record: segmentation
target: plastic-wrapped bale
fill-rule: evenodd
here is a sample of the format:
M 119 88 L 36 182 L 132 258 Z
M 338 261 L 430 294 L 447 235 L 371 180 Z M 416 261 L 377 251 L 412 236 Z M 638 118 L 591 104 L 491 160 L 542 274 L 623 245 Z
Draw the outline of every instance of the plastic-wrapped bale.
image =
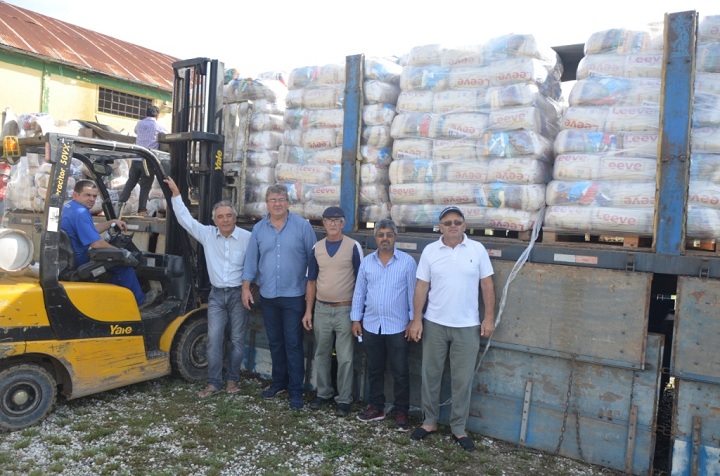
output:
M 657 152 L 660 117 L 659 99 L 661 90 L 662 52 L 662 32 L 650 27 L 646 30 L 612 29 L 592 33 L 585 44 L 585 56 L 579 63 L 576 74 L 577 80 L 569 95 L 569 105 L 559 121 L 561 129 L 555 139 L 555 157 L 552 180 L 547 186 L 546 197 L 547 209 L 543 226 L 545 230 L 561 233 L 589 233 L 627 235 L 644 235 L 652 233 L 657 165 Z
M 720 160 L 720 97 L 720 34 L 718 30 L 720 26 L 720 15 L 702 17 L 698 25 L 698 41 L 696 55 L 692 121 L 691 128 L 691 143 L 690 172 L 688 198 L 687 237 L 695 239 L 720 239 L 720 223 L 718 219 L 720 180 L 718 164 Z

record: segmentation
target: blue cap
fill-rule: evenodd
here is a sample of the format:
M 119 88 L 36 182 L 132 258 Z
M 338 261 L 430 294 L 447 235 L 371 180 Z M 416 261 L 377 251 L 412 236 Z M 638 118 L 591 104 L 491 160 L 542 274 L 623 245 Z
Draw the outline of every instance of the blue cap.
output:
M 441 219 L 447 214 L 452 212 L 456 213 L 462 217 L 464 220 L 464 215 L 462 211 L 456 206 L 449 206 L 442 210 L 439 216 L 439 220 L 443 220 Z
M 345 218 L 345 216 L 344 212 L 340 207 L 332 206 L 333 207 L 329 207 L 323 212 L 322 217 L 325 218 Z

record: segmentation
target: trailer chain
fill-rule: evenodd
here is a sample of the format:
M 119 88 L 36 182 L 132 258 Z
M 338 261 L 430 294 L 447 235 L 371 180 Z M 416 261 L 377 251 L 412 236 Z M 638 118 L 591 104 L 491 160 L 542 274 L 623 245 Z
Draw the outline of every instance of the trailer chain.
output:
M 573 354 L 571 358 L 571 365 L 566 396 L 565 406 L 559 439 L 557 446 L 554 453 L 555 456 L 559 455 L 560 449 L 562 445 L 564 438 L 569 411 L 571 394 L 574 375 L 575 367 L 575 355 Z
M 580 414 L 576 404 L 575 409 L 575 417 L 576 439 L 578 453 L 580 461 L 585 461 L 583 454 L 581 443 L 580 430 Z

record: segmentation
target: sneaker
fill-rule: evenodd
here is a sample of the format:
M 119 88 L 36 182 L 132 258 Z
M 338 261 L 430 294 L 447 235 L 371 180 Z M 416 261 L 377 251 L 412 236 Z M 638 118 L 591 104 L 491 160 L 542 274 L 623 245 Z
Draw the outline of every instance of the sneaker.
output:
M 276 389 L 271 386 L 264 390 L 261 394 L 262 397 L 266 399 L 273 399 L 285 393 L 286 393 L 286 389 Z
M 313 410 L 319 410 L 322 406 L 327 405 L 333 402 L 333 398 L 327 398 L 317 397 L 309 404 L 309 408 Z
M 368 407 L 357 415 L 357 419 L 364 422 L 377 421 L 384 420 L 385 416 L 384 412 L 376 409 L 373 405 L 369 405 Z
M 290 399 L 289 406 L 291 410 L 298 410 L 302 409 L 303 405 L 303 399 L 301 395 L 294 395 L 290 397 Z
M 142 310 L 148 307 L 153 304 L 156 299 L 158 298 L 159 294 L 156 290 L 150 290 L 149 292 L 145 294 L 145 298 L 143 302 L 139 305 L 139 309 Z
M 395 413 L 395 430 L 399 432 L 403 432 L 404 433 L 409 431 L 408 419 L 407 414 L 403 413 Z
M 335 414 L 338 417 L 347 417 L 350 411 L 350 404 L 344 403 L 338 403 L 336 407 Z

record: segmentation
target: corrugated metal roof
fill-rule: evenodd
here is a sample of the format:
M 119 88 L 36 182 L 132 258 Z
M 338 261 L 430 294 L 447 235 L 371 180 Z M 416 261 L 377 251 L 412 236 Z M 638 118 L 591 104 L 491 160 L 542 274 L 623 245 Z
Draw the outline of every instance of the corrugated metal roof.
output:
M 173 90 L 173 74 L 172 63 L 179 59 L 155 51 L 120 40 L 0 1 L 0 49 L 33 55 L 51 61 L 73 66 L 79 69 L 107 75 L 158 87 L 165 90 Z

